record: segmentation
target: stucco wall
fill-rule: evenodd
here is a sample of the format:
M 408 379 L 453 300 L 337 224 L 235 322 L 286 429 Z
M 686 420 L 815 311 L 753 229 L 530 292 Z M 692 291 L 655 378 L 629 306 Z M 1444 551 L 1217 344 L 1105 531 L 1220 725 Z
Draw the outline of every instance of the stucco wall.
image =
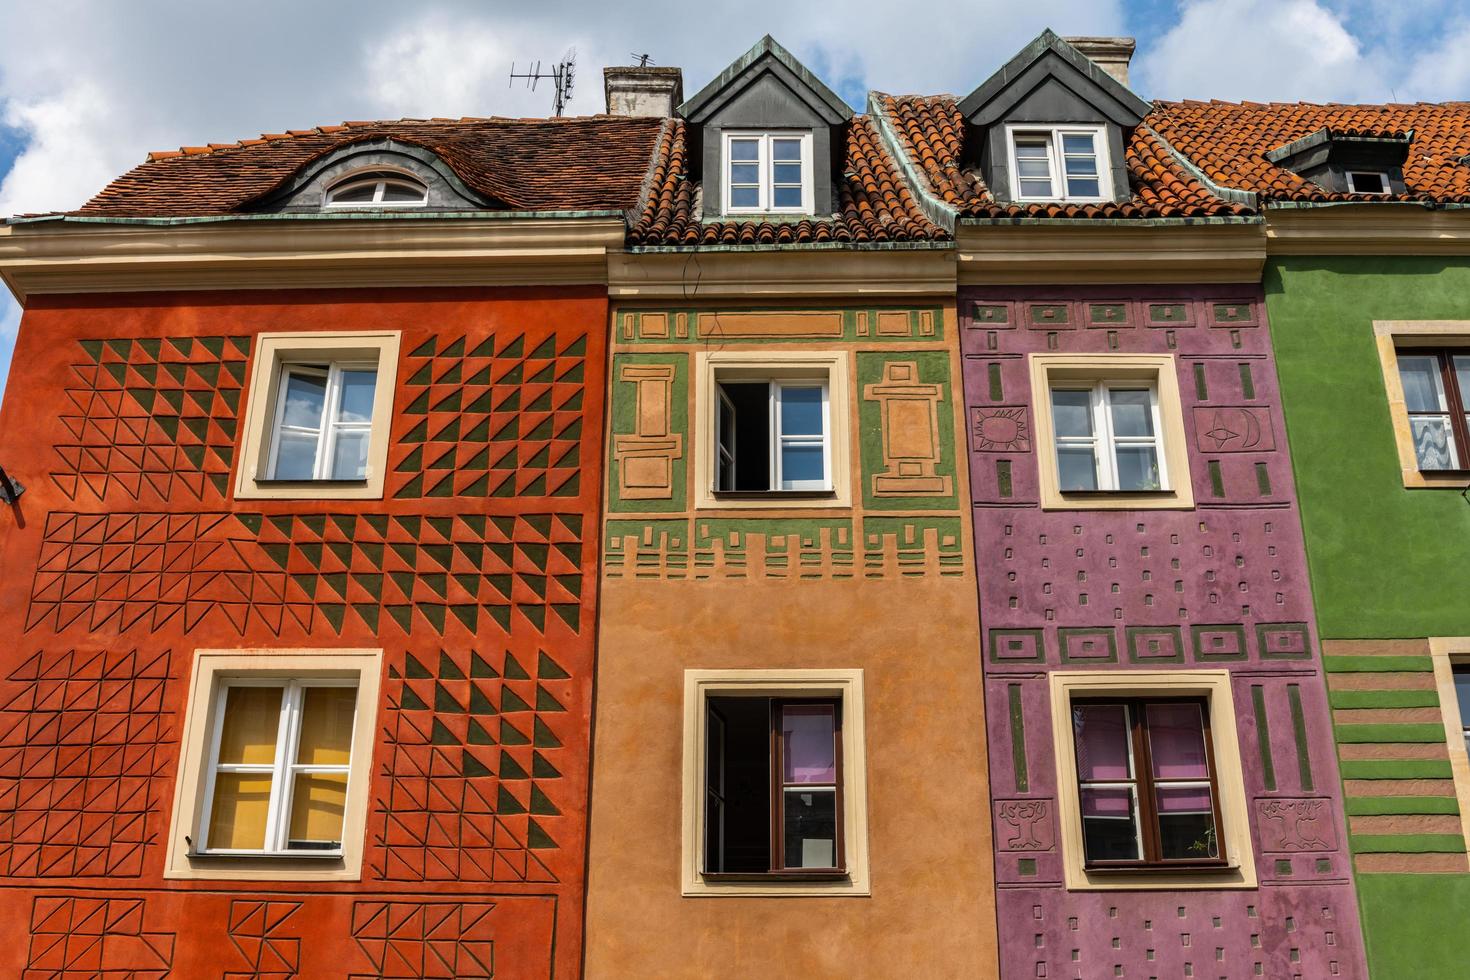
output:
M 1325 692 L 1284 428 L 1264 314 L 1256 289 L 1223 286 L 1203 289 L 1158 286 L 1121 289 L 962 289 L 959 308 L 985 668 L 1000 922 L 1028 922 L 1028 928 L 1002 931 L 1002 976 L 1183 975 L 1186 963 L 1198 975 L 1363 976 L 1364 971 Z M 1229 670 L 1258 888 L 1229 890 L 1073 891 L 1065 890 L 1048 676 L 1057 670 L 1187 670 L 1195 667 Z M 1174 357 L 1195 507 L 1189 510 L 1041 510 L 1038 480 L 1040 454 L 1053 451 L 1034 439 L 1034 416 L 1050 407 L 1032 402 L 1028 354 L 1155 353 Z
M 0 630 L 9 640 L 0 658 L 0 963 L 4 976 L 407 975 L 495 976 L 574 976 L 579 969 L 602 427 L 606 298 L 598 289 L 406 290 L 232 294 L 195 293 L 34 299 L 24 318 L 0 425 L 0 462 L 28 488 L 18 507 L 0 507 Z M 195 649 L 383 647 L 382 700 L 357 718 L 375 732 L 362 880 L 325 883 L 162 881 L 186 697 Z M 395 329 L 403 333 L 383 501 L 232 500 L 241 424 L 260 332 Z

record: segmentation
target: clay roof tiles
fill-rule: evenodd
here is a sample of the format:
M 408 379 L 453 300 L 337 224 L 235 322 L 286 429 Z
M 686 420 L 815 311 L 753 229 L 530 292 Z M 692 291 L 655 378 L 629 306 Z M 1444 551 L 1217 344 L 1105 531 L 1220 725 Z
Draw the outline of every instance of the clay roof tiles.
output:
M 1470 152 L 1470 103 L 1364 105 L 1289 103 L 1157 102 L 1147 122 L 1179 151 L 1189 157 L 1209 179 L 1222 186 L 1255 192 L 1267 200 L 1308 202 L 1380 200 L 1384 197 L 1330 192 L 1267 159 L 1268 152 L 1326 128 L 1335 134 L 1399 138 L 1413 134 L 1403 171 L 1408 192 L 1394 199 L 1440 203 L 1470 202 L 1470 167 L 1459 161 Z
M 874 98 L 892 124 L 899 143 L 928 184 L 927 190 L 963 217 L 1002 218 L 1029 217 L 1090 218 L 1162 218 L 1231 216 L 1249 213 L 1249 209 L 1219 197 L 1193 176 L 1145 125 L 1137 128 L 1127 139 L 1124 156 L 1131 192 L 1129 200 L 1096 204 L 1031 203 L 1013 204 L 997 202 L 978 172 L 964 168 L 966 127 L 954 96 L 894 96 L 877 93 Z
M 596 116 L 560 119 L 482 119 L 357 122 L 277 134 L 264 134 L 258 139 L 153 153 L 146 162 L 115 180 L 75 213 L 88 216 L 151 217 L 209 216 L 236 213 L 290 179 L 306 163 L 349 143 L 386 138 L 424 147 L 436 153 L 472 189 L 515 210 L 624 210 L 636 207 L 662 119 Z
M 849 243 L 944 240 L 949 235 L 924 215 L 868 116 L 855 116 L 841 129 L 845 148 L 841 173 L 833 175 L 838 207 L 836 215 L 788 220 L 750 218 L 702 221 L 702 188 L 692 175 L 686 123 L 673 119 L 660 138 L 647 196 L 628 237 L 630 244 L 646 246 L 788 244 L 836 242 Z

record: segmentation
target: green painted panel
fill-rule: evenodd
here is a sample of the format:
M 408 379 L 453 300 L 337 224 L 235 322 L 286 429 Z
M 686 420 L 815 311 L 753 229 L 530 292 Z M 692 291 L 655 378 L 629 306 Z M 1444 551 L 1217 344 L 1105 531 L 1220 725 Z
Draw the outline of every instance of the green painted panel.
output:
M 961 477 L 956 472 L 954 445 L 955 410 L 950 385 L 950 358 L 946 351 L 859 352 L 857 356 L 857 395 L 859 403 L 861 462 L 861 490 L 864 507 L 870 510 L 955 510 L 958 506 L 958 484 Z M 885 479 L 884 475 L 895 476 L 902 460 L 884 460 L 882 409 L 879 400 L 867 397 L 867 388 L 884 380 L 885 365 L 891 363 L 915 363 L 918 368 L 917 383 L 938 386 L 940 399 L 932 405 L 937 418 L 939 462 L 918 461 L 917 466 L 946 483 L 949 492 L 909 494 L 901 491 L 902 480 Z M 878 495 L 882 485 L 890 488 Z
M 687 509 L 687 474 L 693 454 L 690 432 L 688 388 L 689 358 L 684 354 L 618 354 L 612 360 L 611 432 L 608 450 L 609 511 L 617 513 L 681 513 Z M 680 454 L 671 460 L 672 495 L 663 499 L 622 499 L 619 488 L 619 464 L 614 451 L 620 437 L 637 435 L 638 383 L 620 379 L 623 367 L 637 365 L 673 365 L 674 377 L 670 388 L 669 429 L 681 439 Z
M 1008 702 L 1015 785 L 1016 792 L 1025 793 L 1029 791 L 1029 774 L 1025 741 L 1024 718 L 1021 696 L 1022 690 L 1020 684 L 1009 684 L 1008 689 Z
M 1428 657 L 1402 656 L 1380 656 L 1376 655 L 1362 656 L 1328 655 L 1322 658 L 1325 670 L 1330 673 L 1343 672 L 1432 672 L 1432 660 Z
M 1341 776 L 1345 779 L 1379 779 L 1388 780 L 1427 779 L 1452 779 L 1451 767 L 1448 760 L 1362 760 L 1358 761 L 1343 761 L 1340 765 Z
M 758 577 L 762 568 L 746 569 L 752 558 L 753 535 L 760 537 L 763 567 L 766 571 L 791 570 L 800 577 L 821 578 L 827 577 L 850 578 L 854 575 L 854 547 L 852 521 L 847 519 L 709 519 L 696 517 L 693 522 L 693 567 L 697 570 L 712 569 L 721 561 L 730 572 L 745 569 Z
M 1463 941 L 1465 930 L 1465 909 L 1470 908 L 1470 875 L 1416 874 L 1364 874 L 1356 876 L 1371 977 L 1389 980 L 1463 980 L 1465 969 Z
M 1341 743 L 1427 743 L 1444 742 L 1445 731 L 1442 725 L 1432 724 L 1347 724 L 1335 726 L 1336 740 Z
M 1302 257 L 1272 258 L 1263 276 L 1269 319 L 1298 492 L 1321 636 L 1331 638 L 1470 636 L 1470 565 L 1460 544 L 1470 539 L 1470 510 L 1456 489 L 1405 489 L 1403 483 L 1373 326 L 1375 320 L 1470 320 L 1470 261 L 1463 257 Z
M 1329 694 L 1330 705 L 1334 708 L 1347 709 L 1384 708 L 1437 707 L 1439 703 L 1437 691 L 1433 690 L 1391 691 L 1334 691 Z
M 1261 760 L 1265 789 L 1273 792 L 1277 789 L 1273 760 L 1270 743 L 1269 722 L 1264 700 L 1264 689 L 1262 685 L 1251 685 L 1251 693 L 1258 748 Z
M 1351 849 L 1356 853 L 1460 853 L 1465 851 L 1465 842 L 1463 836 L 1456 834 L 1422 834 L 1418 835 L 1350 835 Z
M 759 345 L 791 340 L 876 343 L 900 343 L 918 341 L 942 341 L 945 335 L 943 309 L 938 306 L 926 307 L 856 307 L 834 312 L 840 317 L 840 331 L 825 329 L 832 321 L 813 327 L 816 332 L 803 335 L 766 332 L 752 334 L 722 331 L 721 314 L 766 313 L 770 308 L 723 308 L 717 311 L 688 308 L 620 308 L 615 318 L 616 342 L 620 344 L 644 344 L 704 346 L 716 342 L 722 345 Z M 688 336 L 679 338 L 677 324 L 679 315 L 684 315 Z M 655 315 L 650 325 L 640 319 L 646 313 Z M 864 314 L 863 332 L 859 332 L 859 313 Z M 794 313 L 814 312 L 809 308 L 790 310 Z
M 1400 796 L 1394 797 L 1351 798 L 1345 801 L 1346 813 L 1351 816 L 1388 815 L 1456 814 L 1460 811 L 1455 797 Z

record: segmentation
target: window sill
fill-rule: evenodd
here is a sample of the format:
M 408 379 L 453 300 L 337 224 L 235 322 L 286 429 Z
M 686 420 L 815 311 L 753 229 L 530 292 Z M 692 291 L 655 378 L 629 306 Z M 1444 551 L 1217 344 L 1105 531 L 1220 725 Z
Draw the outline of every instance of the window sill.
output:
M 327 479 L 295 480 L 270 478 L 266 479 L 257 478 L 250 482 L 257 486 L 277 488 L 308 488 L 320 486 L 335 487 L 366 487 L 370 482 L 366 479 Z
M 772 883 L 786 882 L 849 881 L 851 876 L 844 870 L 813 870 L 809 871 L 793 869 L 779 872 L 719 873 L 701 872 L 700 877 L 707 882 Z
M 340 851 L 244 852 L 225 853 L 213 852 L 187 852 L 186 857 L 191 861 L 201 861 L 225 863 L 263 861 L 292 863 L 297 861 L 320 862 L 340 862 L 344 860 L 344 853 Z
M 1181 861 L 1167 864 L 1136 864 L 1128 865 L 1116 864 L 1084 865 L 1084 871 L 1090 875 L 1144 875 L 1197 874 L 1204 875 L 1233 873 L 1239 871 L 1239 866 L 1228 862 L 1185 862 Z
M 1154 498 L 1177 496 L 1177 491 L 1169 489 L 1133 490 L 1089 490 L 1083 489 L 1069 490 L 1065 489 L 1058 492 L 1065 498 L 1076 497 L 1085 499 L 1094 498 L 1109 498 L 1123 496 L 1140 496 Z
M 836 499 L 836 490 L 826 489 L 824 490 L 807 490 L 727 491 L 721 490 L 711 491 L 711 496 L 717 500 L 777 500 L 800 499 Z

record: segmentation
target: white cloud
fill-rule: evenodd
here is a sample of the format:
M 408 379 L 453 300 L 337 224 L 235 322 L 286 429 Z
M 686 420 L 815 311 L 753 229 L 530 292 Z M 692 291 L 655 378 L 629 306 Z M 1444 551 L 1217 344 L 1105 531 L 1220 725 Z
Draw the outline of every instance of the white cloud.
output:
M 1413 62 L 1407 77 L 1407 84 L 1398 94 L 1403 99 L 1465 98 L 1470 91 L 1470 58 L 1465 53 L 1470 50 L 1470 18 L 1449 26 L 1439 33 L 1437 44 L 1425 50 Z

